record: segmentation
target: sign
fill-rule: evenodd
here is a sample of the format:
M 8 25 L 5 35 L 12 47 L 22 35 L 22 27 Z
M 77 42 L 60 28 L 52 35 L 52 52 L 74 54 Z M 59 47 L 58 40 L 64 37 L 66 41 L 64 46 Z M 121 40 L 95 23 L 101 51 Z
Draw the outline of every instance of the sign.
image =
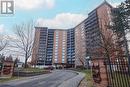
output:
M 0 14 L 3 15 L 7 15 L 14 14 L 14 1 L 12 0 L 3 0 L 1 1 L 0 2 L 0 7 L 1 5 L 0 10 Z

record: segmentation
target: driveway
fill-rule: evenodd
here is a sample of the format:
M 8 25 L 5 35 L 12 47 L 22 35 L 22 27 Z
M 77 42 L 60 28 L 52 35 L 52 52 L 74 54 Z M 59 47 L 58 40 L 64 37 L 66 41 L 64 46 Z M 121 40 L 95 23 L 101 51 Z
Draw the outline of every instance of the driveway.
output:
M 65 81 L 74 77 L 78 74 L 73 71 L 69 70 L 54 70 L 52 73 L 48 74 L 41 75 L 37 76 L 29 77 L 23 79 L 15 80 L 11 81 L 6 83 L 0 84 L 0 87 L 57 87 L 62 83 Z

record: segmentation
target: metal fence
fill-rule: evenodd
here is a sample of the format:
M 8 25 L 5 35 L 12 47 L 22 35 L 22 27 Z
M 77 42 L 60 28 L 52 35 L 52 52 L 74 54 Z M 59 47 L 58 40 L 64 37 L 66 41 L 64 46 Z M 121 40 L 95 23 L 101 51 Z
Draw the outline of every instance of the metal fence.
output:
M 105 64 L 107 73 L 108 81 L 108 87 L 130 87 L 130 75 L 129 71 L 128 64 L 127 60 L 121 59 L 117 59 L 116 61 L 106 60 L 105 59 Z

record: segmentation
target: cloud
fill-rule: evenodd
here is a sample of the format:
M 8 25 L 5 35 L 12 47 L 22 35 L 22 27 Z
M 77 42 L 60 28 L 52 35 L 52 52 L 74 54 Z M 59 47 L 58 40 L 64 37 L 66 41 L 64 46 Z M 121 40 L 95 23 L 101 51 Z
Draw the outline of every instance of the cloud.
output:
M 86 17 L 86 15 L 80 14 L 65 13 L 60 13 L 62 14 L 57 14 L 54 18 L 50 19 L 39 18 L 37 21 L 37 26 L 39 26 L 51 28 L 59 28 L 57 29 L 61 28 L 63 29 L 66 28 L 71 28 L 75 26 L 85 19 Z
M 4 24 L 0 24 L 0 33 L 3 33 L 4 31 Z
M 111 5 L 114 7 L 116 7 L 120 5 L 120 3 L 112 3 Z
M 17 8 L 25 10 L 32 10 L 42 8 L 46 8 L 50 9 L 54 7 L 55 4 L 55 0 L 15 0 L 16 9 Z
M 116 7 L 122 3 L 120 2 L 124 2 L 124 0 L 106 0 L 114 7 Z

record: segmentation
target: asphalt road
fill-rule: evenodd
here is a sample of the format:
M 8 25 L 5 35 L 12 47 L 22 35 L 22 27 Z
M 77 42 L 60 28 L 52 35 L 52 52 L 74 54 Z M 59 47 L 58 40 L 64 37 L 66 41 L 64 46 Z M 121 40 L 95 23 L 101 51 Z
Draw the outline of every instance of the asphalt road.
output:
M 54 70 L 56 71 L 51 72 L 53 73 L 47 74 L 36 76 L 31 77 L 18 80 L 14 80 L 7 83 L 0 84 L 0 87 L 57 87 L 62 83 L 65 81 L 74 77 L 77 75 L 75 72 L 68 70 Z

